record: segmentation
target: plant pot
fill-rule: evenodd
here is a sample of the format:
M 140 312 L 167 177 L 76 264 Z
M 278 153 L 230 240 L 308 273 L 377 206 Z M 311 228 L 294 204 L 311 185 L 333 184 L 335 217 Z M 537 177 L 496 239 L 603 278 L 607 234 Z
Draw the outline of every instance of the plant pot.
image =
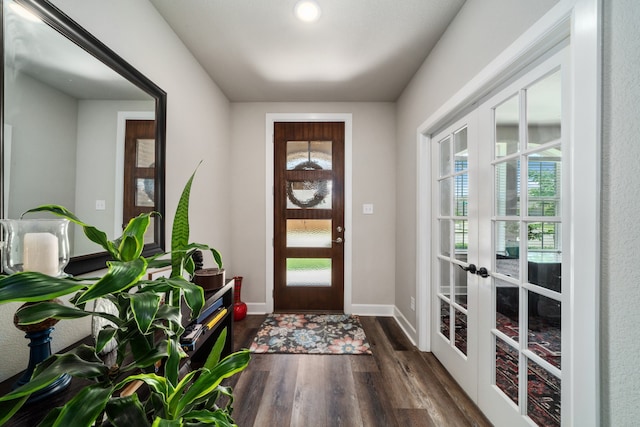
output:
M 193 283 L 197 284 L 203 288 L 205 292 L 209 292 L 218 290 L 224 286 L 225 278 L 225 270 L 216 268 L 208 268 L 194 271 Z

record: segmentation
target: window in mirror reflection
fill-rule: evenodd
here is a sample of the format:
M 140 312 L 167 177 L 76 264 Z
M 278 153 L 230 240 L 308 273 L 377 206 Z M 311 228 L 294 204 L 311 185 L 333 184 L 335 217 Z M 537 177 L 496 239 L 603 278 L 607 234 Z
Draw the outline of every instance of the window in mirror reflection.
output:
M 156 156 L 155 125 L 154 120 L 127 120 L 126 125 L 124 174 L 123 227 L 127 224 L 130 219 L 140 214 L 154 211 L 155 205 L 155 160 Z M 152 233 L 154 229 L 150 228 L 148 233 Z

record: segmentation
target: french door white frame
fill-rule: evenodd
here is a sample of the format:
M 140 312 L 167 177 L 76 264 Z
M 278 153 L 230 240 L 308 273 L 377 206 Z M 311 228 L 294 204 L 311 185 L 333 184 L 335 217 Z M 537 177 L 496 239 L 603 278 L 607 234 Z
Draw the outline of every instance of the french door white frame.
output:
M 345 136 L 344 159 L 345 163 L 344 190 L 345 203 L 344 220 L 344 313 L 352 313 L 352 227 L 353 221 L 352 198 L 352 113 L 266 113 L 266 169 L 265 184 L 266 204 L 266 297 L 265 312 L 269 313 L 273 312 L 274 306 L 273 292 L 274 288 L 274 250 L 273 246 L 274 232 L 274 208 L 273 204 L 274 178 L 274 166 L 273 131 L 275 122 L 345 122 Z
M 570 345 L 563 350 L 563 385 L 562 420 L 565 425 L 598 426 L 600 418 L 599 373 L 599 288 L 600 266 L 600 189 L 601 101 L 601 0 L 562 0 L 422 124 L 417 130 L 417 197 L 418 221 L 416 301 L 418 346 L 423 351 L 430 351 L 431 313 L 431 249 L 430 244 L 432 211 L 431 200 L 431 136 L 458 117 L 473 104 L 502 85 L 524 68 L 564 39 L 569 39 L 571 78 L 570 94 L 572 115 L 569 131 L 570 161 L 570 229 L 572 257 L 568 266 L 572 272 L 570 283 L 566 284 L 569 293 L 571 326 L 562 332 L 569 335 Z

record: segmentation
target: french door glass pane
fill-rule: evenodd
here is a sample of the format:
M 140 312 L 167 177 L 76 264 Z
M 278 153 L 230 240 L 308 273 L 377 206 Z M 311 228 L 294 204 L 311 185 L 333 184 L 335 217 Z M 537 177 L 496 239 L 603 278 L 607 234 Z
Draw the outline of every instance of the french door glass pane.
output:
M 520 257 L 519 238 L 520 225 L 519 221 L 495 221 L 495 253 L 496 259 L 495 272 L 501 274 L 515 278 L 519 278 L 520 263 L 519 261 Z
M 467 296 L 468 292 L 467 287 L 467 279 L 468 273 L 460 268 L 456 268 L 454 265 L 454 286 L 455 302 L 462 306 L 466 308 L 467 306 Z
M 495 279 L 496 285 L 496 329 L 503 333 L 515 342 L 519 342 L 519 286 L 513 284 L 503 280 Z
M 332 245 L 331 239 L 332 227 L 332 220 L 291 219 L 287 219 L 287 235 L 286 237 L 287 247 L 303 247 L 330 248 Z
M 443 260 L 439 260 L 440 272 L 440 293 L 447 297 L 450 297 L 451 280 L 450 271 L 450 262 Z
M 557 71 L 534 84 L 526 90 L 527 108 L 527 124 L 528 148 L 534 147 L 560 139 L 561 133 L 561 79 L 560 72 Z
M 467 262 L 467 252 L 469 240 L 468 220 L 455 220 L 454 223 L 454 228 L 455 234 L 454 238 L 455 244 L 455 258 L 462 261 Z
M 440 214 L 443 216 L 449 216 L 451 213 L 451 202 L 453 194 L 452 191 L 452 178 L 448 178 L 440 181 L 439 185 L 440 191 Z
M 518 352 L 505 342 L 496 337 L 496 344 L 495 353 L 496 357 L 495 370 L 495 384 L 510 400 L 517 404 L 519 400 L 519 375 L 518 371 L 519 363 L 519 356 Z
M 528 359 L 527 368 L 527 415 L 538 425 L 547 427 L 560 426 L 561 414 L 561 380 L 545 369 L 541 366 Z
M 528 215 L 533 216 L 553 216 L 560 215 L 561 177 L 561 166 L 562 154 L 559 148 L 554 148 L 533 154 L 528 157 Z
M 331 267 L 332 263 L 330 258 L 287 258 L 286 263 L 286 286 L 297 287 L 304 286 L 327 287 L 331 287 Z
M 468 147 L 467 136 L 468 132 L 466 127 L 465 127 L 458 131 L 454 135 L 454 153 L 455 169 L 456 171 L 465 170 L 468 168 Z
M 468 173 L 463 174 L 454 176 L 455 181 L 454 204 L 454 216 L 467 216 L 468 210 L 468 196 L 469 198 L 468 189 Z
M 439 327 L 440 332 L 446 339 L 448 342 L 450 339 L 450 307 L 449 303 L 441 299 L 440 300 L 440 329 Z
M 498 163 L 495 167 L 495 175 L 494 179 L 495 183 L 496 200 L 495 213 L 499 216 L 518 216 L 520 213 L 520 159 L 512 159 L 510 160 Z
M 460 311 L 454 308 L 455 314 L 455 345 L 465 356 L 467 353 L 467 315 Z
M 529 319 L 528 317 L 528 348 L 533 352 L 557 368 L 561 369 L 561 302 L 545 296 L 536 293 L 528 290 Z
M 286 170 L 332 170 L 332 141 L 287 141 L 287 161 Z
M 440 230 L 440 254 L 447 257 L 451 257 L 451 221 L 447 219 L 442 219 L 444 220 L 439 220 Z
M 451 174 L 451 139 L 452 138 L 448 137 L 439 142 L 440 151 L 440 176 L 445 176 Z
M 499 158 L 519 152 L 519 99 L 518 95 L 514 95 L 495 109 L 495 157 Z

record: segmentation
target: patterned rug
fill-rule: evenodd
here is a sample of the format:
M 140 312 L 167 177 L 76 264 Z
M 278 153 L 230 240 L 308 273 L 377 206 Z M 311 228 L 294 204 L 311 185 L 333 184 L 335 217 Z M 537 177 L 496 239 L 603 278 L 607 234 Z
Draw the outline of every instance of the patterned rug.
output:
M 353 315 L 283 314 L 270 314 L 263 322 L 250 348 L 252 353 L 292 353 L 296 354 L 371 355 L 370 347 L 358 317 Z

